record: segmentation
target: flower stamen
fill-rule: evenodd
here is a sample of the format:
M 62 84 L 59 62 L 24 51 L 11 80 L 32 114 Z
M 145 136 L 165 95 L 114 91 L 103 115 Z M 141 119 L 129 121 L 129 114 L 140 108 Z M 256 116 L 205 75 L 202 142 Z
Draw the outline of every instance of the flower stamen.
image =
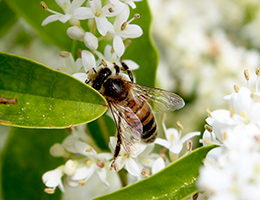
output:
M 44 191 L 45 192 L 49 194 L 54 194 L 55 191 L 54 188 L 45 188 Z
M 41 1 L 40 4 L 44 10 L 47 10 L 48 8 L 47 4 L 45 2 Z
M 82 181 L 78 181 L 78 185 L 83 186 L 87 183 L 86 182 L 85 180 L 80 180 Z

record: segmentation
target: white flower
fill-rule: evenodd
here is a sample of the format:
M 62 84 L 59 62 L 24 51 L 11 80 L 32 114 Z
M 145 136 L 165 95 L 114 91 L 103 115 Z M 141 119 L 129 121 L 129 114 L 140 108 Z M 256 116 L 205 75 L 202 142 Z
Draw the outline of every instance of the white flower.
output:
M 70 38 L 74 40 L 78 40 L 83 41 L 85 33 L 85 31 L 81 28 L 77 26 L 71 26 L 73 27 L 69 27 L 67 30 L 67 34 Z
M 64 189 L 61 178 L 62 178 L 63 174 L 63 166 L 61 166 L 59 167 L 54 170 L 49 171 L 43 174 L 42 179 L 44 184 L 48 187 L 53 189 L 53 190 L 52 194 L 57 186 L 58 186 L 63 193 L 64 191 Z M 47 193 L 50 190 L 46 190 Z
M 81 7 L 75 10 L 74 15 L 73 15 L 75 19 L 83 20 L 86 19 L 95 19 L 96 25 L 99 32 L 102 36 L 105 36 L 108 30 L 110 30 L 112 26 L 110 22 L 108 21 L 106 17 L 109 16 L 114 16 L 121 12 L 123 8 L 122 6 L 122 2 L 121 4 L 119 3 L 114 6 L 110 3 L 109 3 L 103 7 L 102 8 L 102 4 L 101 0 L 90 0 L 92 1 L 88 1 L 90 7 Z
M 77 59 L 75 62 L 74 59 L 71 53 L 67 52 L 61 52 L 60 56 L 63 58 L 64 58 L 65 64 L 65 66 L 63 66 L 62 65 L 61 70 L 72 75 L 81 71 L 82 67 L 82 60 L 81 58 L 77 58 Z
M 63 172 L 67 175 L 70 176 L 74 175 L 75 172 L 77 167 L 77 163 L 74 161 L 70 159 L 65 163 L 65 164 L 63 168 Z
M 86 32 L 84 36 L 84 43 L 86 46 L 87 47 L 91 50 L 96 50 L 98 47 L 98 38 L 90 32 Z
M 79 141 L 75 141 L 75 142 L 74 146 L 77 152 L 78 153 L 82 155 L 87 157 L 87 161 L 80 163 L 79 167 L 76 170 L 74 174 L 69 178 L 73 181 L 82 181 L 82 180 L 86 181 L 96 172 L 100 179 L 105 185 L 109 186 L 108 182 L 106 180 L 106 176 L 107 170 L 105 167 L 105 163 L 113 157 L 111 153 L 103 153 L 97 154 L 95 150 L 87 144 L 83 142 Z
M 154 148 L 154 144 L 155 143 L 146 145 L 146 147 L 135 159 L 136 163 L 138 164 L 140 169 L 144 168 L 145 167 L 153 168 L 152 167 L 156 159 L 158 159 L 160 156 L 158 154 L 152 153 L 152 152 Z
M 117 56 L 121 57 L 123 54 L 125 50 L 125 46 L 124 45 L 123 40 L 127 38 L 135 38 L 140 37 L 143 33 L 143 32 L 140 26 L 131 24 L 130 23 L 134 18 L 131 20 L 127 22 L 128 17 L 130 12 L 128 7 L 125 7 L 125 8 L 116 18 L 113 25 L 113 30 L 110 31 L 110 32 L 113 36 L 113 47 L 117 55 Z
M 200 132 L 192 132 L 188 134 L 187 134 L 183 137 L 181 137 L 182 132 L 181 130 L 179 131 L 176 129 L 172 128 L 166 129 L 166 127 L 164 123 L 163 122 L 163 126 L 166 137 L 166 141 L 165 139 L 157 138 L 155 141 L 155 143 L 165 147 L 175 154 L 179 154 L 181 151 L 183 147 L 184 142 L 185 142 L 195 136 L 199 136 L 200 134 Z
M 136 6 L 134 2 L 139 2 L 143 0 L 120 0 L 123 2 L 127 4 L 133 8 L 134 10 L 136 7 Z M 120 1 L 118 0 L 110 0 L 110 2 L 114 5 L 115 5 Z
M 85 0 L 73 0 L 71 3 L 70 0 L 55 0 L 58 5 L 62 8 L 65 14 L 62 14 L 52 10 L 48 8 L 46 10 L 54 14 L 49 16 L 42 22 L 42 26 L 44 26 L 47 24 L 58 20 L 62 22 L 63 23 L 67 22 L 69 20 L 72 25 L 79 25 L 79 22 L 76 20 L 74 20 L 73 15 L 74 11 L 78 8 L 83 4 Z
M 152 174 L 154 174 L 160 171 L 165 168 L 165 163 L 162 157 L 158 157 L 160 158 L 156 159 L 152 167 Z
M 128 172 L 131 175 L 139 177 L 141 174 L 141 170 L 139 166 L 142 163 L 138 163 L 138 160 L 126 153 L 123 147 L 121 147 L 121 150 L 119 155 L 116 161 L 117 167 L 118 165 L 118 170 L 120 170 L 124 167 Z M 116 146 L 117 139 L 115 138 L 117 137 L 110 137 L 109 147 L 113 153 Z M 136 157 L 143 152 L 146 147 L 146 145 L 139 145 L 137 151 L 139 152 L 137 152 L 135 157 Z
M 94 55 L 90 52 L 86 50 L 83 50 L 81 56 L 82 54 L 81 58 L 82 56 L 82 61 L 84 68 L 86 72 L 90 70 L 92 68 L 96 68 L 96 61 Z
M 108 67 L 112 69 L 114 65 L 112 64 L 115 63 L 120 66 L 121 64 L 120 59 L 121 58 L 117 56 L 111 45 L 107 44 L 104 51 L 104 55 L 101 53 L 97 51 L 94 51 L 95 53 L 99 58 L 99 62 L 100 64 L 102 59 L 105 60 L 108 66 Z M 121 60 L 128 66 L 130 70 L 135 70 L 139 68 L 139 65 L 133 61 L 131 60 L 125 59 L 127 60 Z

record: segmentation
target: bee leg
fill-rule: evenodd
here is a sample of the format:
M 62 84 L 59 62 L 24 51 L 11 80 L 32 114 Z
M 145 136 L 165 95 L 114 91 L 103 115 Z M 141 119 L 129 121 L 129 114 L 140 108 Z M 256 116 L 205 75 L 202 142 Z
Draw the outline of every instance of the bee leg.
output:
M 133 81 L 133 76 L 132 72 L 126 64 L 122 61 L 121 62 L 122 66 L 124 71 L 126 71 L 131 81 L 132 83 Z
M 120 70 L 119 66 L 115 63 L 113 63 L 114 65 L 115 71 L 116 69 L 116 74 L 118 75 L 120 71 Z
M 117 123 L 117 121 L 114 114 L 111 106 L 111 102 L 108 102 L 108 104 L 110 108 L 112 115 L 116 124 L 117 130 L 117 142 L 114 153 L 114 157 L 112 162 L 110 166 L 110 169 L 114 168 L 116 170 L 114 171 L 119 171 L 118 166 L 115 162 L 120 153 L 122 140 L 121 137 L 121 130 L 120 126 L 121 124 L 121 120 L 119 116 L 118 121 Z
M 119 171 L 117 164 L 115 162 L 117 158 L 119 155 L 121 148 L 121 140 L 120 133 L 118 133 L 117 136 L 117 142 L 114 154 L 114 157 L 110 167 L 115 169 L 115 171 Z

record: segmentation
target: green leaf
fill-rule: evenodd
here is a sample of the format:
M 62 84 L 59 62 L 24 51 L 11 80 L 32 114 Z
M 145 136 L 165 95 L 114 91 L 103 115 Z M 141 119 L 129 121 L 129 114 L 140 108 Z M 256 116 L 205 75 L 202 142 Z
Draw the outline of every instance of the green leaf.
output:
M 0 124 L 33 128 L 31 127 L 46 128 L 63 128 L 73 125 L 77 125 L 89 122 L 99 117 L 106 111 L 107 105 L 106 101 L 97 91 L 76 79 L 68 75 L 44 66 L 30 60 L 9 54 L 1 53 L 0 56 L 0 97 L 9 98 L 18 102 L 14 103 L 0 104 Z
M 47 171 L 52 170 L 64 163 L 64 159 L 52 157 L 47 149 L 49 149 L 54 143 L 61 142 L 68 134 L 68 130 L 56 130 L 30 129 L 16 128 L 12 127 L 8 140 L 2 156 L 2 162 L 3 164 L 1 173 L 2 175 L 2 191 L 3 199 L 10 200 L 18 200 L 39 199 L 43 200 L 60 199 L 61 194 L 58 188 L 53 195 L 47 194 L 44 191 L 45 186 L 42 181 L 42 175 Z
M 88 133 L 90 134 L 95 141 L 96 143 L 101 149 L 106 151 L 110 151 L 109 146 L 108 147 L 110 136 L 115 136 L 116 130 L 115 122 L 107 115 L 106 114 L 96 120 L 87 124 L 88 129 Z
M 8 7 L 4 1 L 0 1 L 0 38 L 4 36 L 12 26 L 16 23 L 18 18 L 16 16 L 14 12 Z
M 131 197 L 131 199 L 163 199 L 180 200 L 185 199 L 197 192 L 196 185 L 196 180 L 198 176 L 200 166 L 202 165 L 202 161 L 205 157 L 209 150 L 215 147 L 214 145 L 203 147 L 195 150 L 191 153 L 168 166 L 164 169 L 158 173 L 148 178 L 144 179 L 140 181 L 135 184 L 125 187 L 120 190 L 113 193 L 96 198 L 96 200 L 107 200 L 111 199 L 116 200 L 126 199 L 127 197 Z

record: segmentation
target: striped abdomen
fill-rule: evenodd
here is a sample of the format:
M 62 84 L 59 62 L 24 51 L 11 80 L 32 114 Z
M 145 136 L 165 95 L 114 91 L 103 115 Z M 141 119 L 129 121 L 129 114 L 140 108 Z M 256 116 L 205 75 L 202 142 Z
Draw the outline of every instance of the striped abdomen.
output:
M 131 118 L 131 115 L 135 114 L 140 120 L 143 127 L 143 133 L 141 134 L 141 138 L 143 142 L 147 143 L 151 143 L 155 140 L 158 133 L 157 126 L 154 115 L 150 106 L 146 100 L 142 99 L 133 99 L 135 100 L 130 100 L 127 105 L 133 112 L 133 113 L 128 113 L 126 117 Z

